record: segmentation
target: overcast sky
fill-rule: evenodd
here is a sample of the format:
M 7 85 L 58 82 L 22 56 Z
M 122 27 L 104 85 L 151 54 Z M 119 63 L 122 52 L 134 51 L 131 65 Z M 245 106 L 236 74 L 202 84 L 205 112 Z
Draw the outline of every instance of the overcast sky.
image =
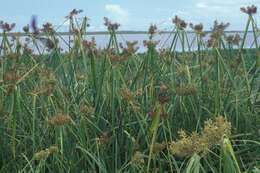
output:
M 90 20 L 90 30 L 95 31 L 105 30 L 103 23 L 103 17 L 106 16 L 122 24 L 121 30 L 146 30 L 151 23 L 157 24 L 160 30 L 167 30 L 171 29 L 172 25 L 170 20 L 173 16 L 177 15 L 189 22 L 198 23 L 202 22 L 205 26 L 206 29 L 209 29 L 215 19 L 225 22 L 230 22 L 231 24 L 229 30 L 243 30 L 248 16 L 240 12 L 240 7 L 254 4 L 259 7 L 259 13 L 254 17 L 260 22 L 260 0 L 180 0 L 102 0 L 0 0 L 1 4 L 0 9 L 0 20 L 17 23 L 16 30 L 21 30 L 22 26 L 30 22 L 31 15 L 37 15 L 39 23 L 41 24 L 48 21 L 56 25 L 60 24 L 64 21 L 64 17 L 74 8 L 83 10 L 84 11 L 81 16 L 86 15 Z

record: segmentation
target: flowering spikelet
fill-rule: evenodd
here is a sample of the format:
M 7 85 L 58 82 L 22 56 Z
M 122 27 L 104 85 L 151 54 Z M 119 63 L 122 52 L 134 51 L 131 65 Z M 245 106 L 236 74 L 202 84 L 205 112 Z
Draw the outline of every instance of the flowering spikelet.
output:
M 223 134 L 227 135 L 225 136 L 230 136 L 231 134 L 231 123 L 226 120 L 223 116 L 219 116 L 215 118 L 214 122 L 211 120 L 206 121 L 204 127 L 203 132 L 202 134 L 203 138 L 207 139 L 210 146 L 217 144 L 221 141 Z
M 47 158 L 49 155 L 48 151 L 44 150 L 42 150 L 34 154 L 34 159 L 37 160 L 43 160 L 47 159 Z
M 149 36 L 150 34 L 149 39 L 151 40 L 156 32 L 157 32 L 157 26 L 152 24 L 151 24 L 148 30 Z
M 159 41 L 150 40 L 146 41 L 148 40 L 144 40 L 143 43 L 144 46 L 150 48 L 155 48 L 156 46 L 159 42 Z
M 45 33 L 52 34 L 55 32 L 52 24 L 48 22 L 42 25 L 44 27 L 40 30 Z
M 1 29 L 5 32 L 9 32 L 14 29 L 15 25 L 15 23 L 10 24 L 2 21 L 0 21 L 0 29 Z
M 234 34 L 236 35 L 229 35 L 225 37 L 225 41 L 226 40 L 228 44 L 233 45 L 237 45 L 238 47 L 241 40 L 241 38 L 239 34 Z
M 157 26 L 153 24 L 151 24 L 149 28 L 148 32 L 150 35 L 154 35 L 157 31 Z
M 136 46 L 138 43 L 138 41 L 132 41 L 134 42 L 126 41 L 126 47 L 124 47 L 122 43 L 119 44 L 120 48 L 124 50 L 123 51 L 122 54 L 125 55 L 129 56 L 135 54 L 139 48 L 140 47 L 136 47 Z
M 196 33 L 202 36 L 205 36 L 206 35 L 204 31 L 203 33 L 203 24 L 202 23 L 194 25 L 191 23 L 190 24 L 190 28 L 194 30 L 195 32 Z
M 97 50 L 95 37 L 92 37 L 90 41 L 86 40 L 84 40 L 83 39 L 82 44 L 84 48 L 87 53 L 96 53 Z
M 52 146 L 48 148 L 40 151 L 34 154 L 34 159 L 37 160 L 43 160 L 47 159 L 50 155 L 58 152 L 59 150 L 57 146 Z
M 83 12 L 83 10 L 79 9 L 80 10 L 74 9 L 69 13 L 69 15 L 65 17 L 71 19 L 73 18 L 73 17 Z
M 124 100 L 129 101 L 133 101 L 134 99 L 134 93 L 131 92 L 128 88 L 124 87 L 121 89 L 121 95 Z
M 159 52 L 160 57 L 168 62 L 170 62 L 171 58 L 171 54 L 172 56 L 170 49 L 166 48 L 161 48 L 160 47 Z
M 257 13 L 257 7 L 254 5 L 250 5 L 252 6 L 242 7 L 239 9 L 244 13 L 248 14 L 249 15 L 253 15 Z
M 112 135 L 108 132 L 103 132 L 97 139 L 96 137 L 97 144 L 103 146 L 109 143 L 111 136 Z
M 56 82 L 54 81 L 44 81 L 44 82 L 39 85 L 40 86 L 35 86 L 35 87 L 32 92 L 37 95 L 45 95 L 49 96 L 50 95 L 54 92 L 56 84 Z
M 161 104 L 163 104 L 169 102 L 170 98 L 170 93 L 167 86 L 163 84 L 162 85 L 161 83 L 160 88 L 158 95 L 158 99 Z
M 195 95 L 197 93 L 197 89 L 195 85 L 191 84 L 187 84 L 189 85 L 181 86 L 176 87 L 176 94 L 180 96 L 184 96 Z
M 205 155 L 209 149 L 215 145 L 219 144 L 221 141 L 223 136 L 230 136 L 231 134 L 231 125 L 224 117 L 220 116 L 219 116 L 214 119 L 214 121 L 210 120 L 209 120 L 205 122 L 204 128 L 201 134 L 194 132 L 189 136 L 183 131 L 179 131 L 179 140 L 175 142 L 175 141 L 171 142 L 170 148 L 172 153 L 177 156 L 182 157 L 190 156 L 194 154 L 195 153 Z
M 166 148 L 167 144 L 163 142 L 164 143 L 154 143 L 153 148 L 152 150 L 154 154 L 158 153 L 162 151 Z
M 71 123 L 72 120 L 70 116 L 60 113 L 58 113 L 58 114 L 54 116 L 49 119 L 48 118 L 48 123 L 53 126 L 62 126 L 66 124 Z
M 195 153 L 200 153 L 207 150 L 207 147 L 208 145 L 206 141 L 204 141 L 204 139 L 200 137 L 198 133 L 194 132 L 193 132 L 191 136 L 189 136 L 182 130 L 178 132 L 179 134 L 179 140 L 175 142 L 175 141 L 172 142 L 170 146 L 170 149 L 173 154 L 179 157 L 182 157 L 191 156 Z
M 138 165 L 143 165 L 145 163 L 143 155 L 140 151 L 136 151 L 133 156 L 131 160 L 132 163 Z
M 50 154 L 57 153 L 59 150 L 60 149 L 56 146 L 51 146 L 47 149 Z
M 41 37 L 36 38 L 46 47 L 48 51 L 49 51 L 55 48 L 55 44 L 59 43 L 58 42 L 58 41 L 56 38 L 55 41 L 51 40 L 52 39 Z
M 187 27 L 187 23 L 176 15 L 175 18 L 172 19 L 172 21 L 175 25 L 177 28 L 182 30 L 186 28 Z
M 215 47 L 219 45 L 219 38 L 224 35 L 224 32 L 226 29 L 230 24 L 231 23 L 222 23 L 224 22 L 218 23 L 219 22 L 215 20 L 214 23 L 213 28 L 211 28 L 212 32 L 211 33 L 210 38 L 207 42 L 207 46 L 210 47 Z
M 140 105 L 135 101 L 135 97 L 138 96 L 138 95 L 140 91 L 138 91 L 135 93 L 131 92 L 128 88 L 124 87 L 121 90 L 121 97 L 130 105 L 134 112 L 138 112 L 140 109 Z
M 80 107 L 80 112 L 87 115 L 92 114 L 95 112 L 95 108 L 87 104 L 81 104 Z
M 156 114 L 156 110 L 154 109 L 148 112 L 148 117 L 152 119 L 154 119 Z M 160 118 L 164 118 L 163 119 L 167 118 L 168 115 L 167 112 L 166 113 L 163 109 L 160 115 Z
M 120 25 L 119 23 L 113 23 L 106 17 L 104 17 L 104 24 L 107 28 L 109 31 L 114 31 L 118 30 L 118 29 Z

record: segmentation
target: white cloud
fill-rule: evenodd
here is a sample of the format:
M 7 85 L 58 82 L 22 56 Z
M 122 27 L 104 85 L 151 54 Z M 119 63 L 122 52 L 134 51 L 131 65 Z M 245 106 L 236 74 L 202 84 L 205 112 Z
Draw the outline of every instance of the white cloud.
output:
M 227 10 L 229 12 L 230 12 L 230 8 L 233 9 L 238 8 L 239 11 L 239 7 L 244 6 L 255 4 L 260 1 L 258 0 L 194 0 L 195 4 L 196 7 L 198 8 L 218 10 L 218 9 Z M 218 11 L 221 12 L 223 11 Z
M 110 16 L 109 17 L 113 18 L 112 19 L 117 21 L 117 22 L 125 24 L 128 21 L 129 17 L 129 12 L 125 9 L 120 6 L 121 5 L 115 4 L 109 4 L 105 5 L 105 10 L 110 13 Z
M 196 5 L 197 8 L 207 8 L 208 6 L 203 2 L 198 2 Z

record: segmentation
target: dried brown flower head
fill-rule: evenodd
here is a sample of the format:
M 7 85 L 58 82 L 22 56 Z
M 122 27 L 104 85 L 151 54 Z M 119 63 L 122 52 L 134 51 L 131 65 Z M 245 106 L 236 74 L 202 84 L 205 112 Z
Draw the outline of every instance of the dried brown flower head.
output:
M 138 41 L 132 41 L 134 42 L 128 41 L 126 41 L 126 46 L 125 48 L 121 42 L 119 45 L 122 50 L 123 48 L 122 54 L 129 56 L 130 56 L 136 53 L 139 48 L 140 47 L 136 47 L 136 46 L 138 43 Z
M 172 21 L 175 25 L 177 28 L 182 30 L 186 28 L 187 27 L 187 23 L 176 15 L 172 20 Z
M 218 33 L 222 35 L 226 29 L 228 26 L 229 28 L 230 23 L 222 23 L 224 22 L 218 23 L 218 22 L 216 19 L 214 22 L 213 28 L 211 28 L 212 32 L 214 33 Z
M 83 46 L 86 52 L 89 53 L 97 53 L 97 50 L 95 37 L 93 37 L 92 36 L 91 41 L 85 40 L 82 41 Z
M 10 24 L 6 22 L 0 21 L 0 29 L 1 29 L 5 32 L 9 32 L 14 29 L 15 25 L 15 23 Z
M 156 110 L 153 108 L 152 110 L 148 112 L 148 117 L 152 119 L 154 119 L 156 115 Z M 166 113 L 163 109 L 160 115 L 160 116 L 162 119 L 166 119 L 168 116 L 167 111 Z
M 156 33 L 157 31 L 157 26 L 155 24 L 151 24 L 148 30 L 149 36 L 150 41 Z
M 29 45 L 25 45 L 23 48 L 23 53 L 26 54 L 31 55 L 33 53 L 33 49 L 29 47 L 27 46 Z
M 58 113 L 58 114 L 48 119 L 48 123 L 53 126 L 62 126 L 66 124 L 71 123 L 72 121 L 71 117 L 67 115 L 62 113 Z
M 41 41 L 41 42 L 47 49 L 49 51 L 55 48 L 55 46 L 58 42 L 58 40 L 56 40 L 54 41 L 49 38 L 39 37 L 36 38 Z
M 154 35 L 157 31 L 157 26 L 155 24 L 151 24 L 148 30 L 148 32 L 150 35 Z
M 241 40 L 241 38 L 239 34 L 234 34 L 236 35 L 229 35 L 225 37 L 226 42 L 231 45 L 235 45 L 239 46 L 239 44 Z
M 43 23 L 43 28 L 41 30 L 42 32 L 50 34 L 54 34 L 54 32 L 55 32 L 52 24 L 48 22 L 44 24 Z
M 249 15 L 253 15 L 257 13 L 257 7 L 254 5 L 250 5 L 252 6 L 242 7 L 239 9 L 244 13 L 248 14 Z
M 121 89 L 121 95 L 123 99 L 127 101 L 127 102 L 135 100 L 134 99 L 134 93 L 131 92 L 128 88 L 124 87 Z
M 119 30 L 117 29 L 121 26 L 120 25 L 119 23 L 113 23 L 106 17 L 104 17 L 104 25 L 106 26 L 109 31 L 114 31 Z
M 213 28 L 211 28 L 212 31 L 211 32 L 209 40 L 207 42 L 207 46 L 210 47 L 215 47 L 219 46 L 220 42 L 219 44 L 219 38 L 224 35 L 224 32 L 226 29 L 230 24 L 231 23 L 222 23 L 224 22 L 218 23 L 219 22 L 215 20 L 214 23 Z
M 83 10 L 79 9 L 80 10 L 74 9 L 69 13 L 69 15 L 65 17 L 71 19 L 73 18 L 73 17 L 78 15 L 79 14 L 83 12 Z
M 164 104 L 170 101 L 170 94 L 169 90 L 167 86 L 163 84 L 161 84 L 160 87 L 160 89 L 158 93 L 158 96 L 157 96 L 160 103 L 160 104 Z
M 192 29 L 198 34 L 202 36 L 205 36 L 206 34 L 207 33 L 203 32 L 203 24 L 202 23 L 194 25 L 191 23 L 190 24 L 190 28 Z
M 145 40 L 143 41 L 143 45 L 149 49 L 150 48 L 155 48 L 156 46 L 159 42 L 160 41 L 148 40 L 149 41 Z

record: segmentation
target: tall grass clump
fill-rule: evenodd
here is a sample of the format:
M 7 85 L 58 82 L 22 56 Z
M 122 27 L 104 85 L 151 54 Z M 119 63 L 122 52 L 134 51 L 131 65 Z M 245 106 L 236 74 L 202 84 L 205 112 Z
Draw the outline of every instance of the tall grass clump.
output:
M 256 6 L 240 8 L 248 17 L 244 33 L 231 35 L 226 32 L 230 24 L 216 21 L 214 22 L 210 32 L 204 31 L 202 23 L 190 24 L 176 15 L 173 19 L 173 28 L 170 34 L 170 44 L 167 48 L 161 47 L 157 38 L 160 32 L 158 26 L 151 24 L 148 30 L 147 40 L 142 41 L 146 52 L 138 52 L 138 41 L 122 43 L 118 32 L 120 25 L 107 18 L 103 18 L 109 39 L 106 47 L 102 48 L 98 46 L 95 39 L 87 37 L 89 22 L 87 17 L 79 18 L 83 11 L 74 8 L 64 20 L 69 23 L 69 40 L 64 39 L 50 22 L 38 27 L 36 17 L 32 17 L 31 23 L 23 28 L 25 39 L 20 35 L 10 33 L 16 25 L 1 21 L 0 64 L 0 172 L 34 173 L 39 172 L 98 172 L 102 173 L 121 172 L 133 172 L 208 173 L 241 173 L 260 172 L 260 135 L 259 60 L 259 28 L 253 15 L 258 11 Z M 246 47 L 246 40 L 251 32 L 253 45 L 251 48 Z M 194 32 L 190 36 L 188 27 Z M 62 44 L 66 45 L 67 49 L 63 50 Z

